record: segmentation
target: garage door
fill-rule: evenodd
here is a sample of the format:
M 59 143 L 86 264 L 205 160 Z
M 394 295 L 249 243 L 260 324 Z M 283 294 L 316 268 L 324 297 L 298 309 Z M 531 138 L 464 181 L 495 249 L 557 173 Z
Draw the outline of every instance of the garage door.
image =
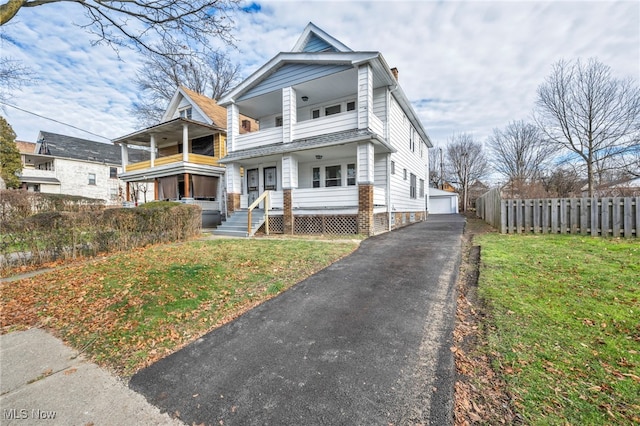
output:
M 450 214 L 455 213 L 455 207 L 452 207 L 453 201 L 456 197 L 430 197 L 429 202 L 430 200 L 429 213 L 432 214 Z

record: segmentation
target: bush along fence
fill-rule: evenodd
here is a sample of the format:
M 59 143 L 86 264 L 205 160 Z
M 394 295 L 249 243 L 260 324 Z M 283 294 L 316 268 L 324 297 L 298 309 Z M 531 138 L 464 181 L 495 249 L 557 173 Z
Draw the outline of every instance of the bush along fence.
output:
M 491 190 L 476 201 L 477 215 L 503 233 L 515 234 L 526 233 L 577 234 L 596 236 L 629 237 L 638 237 L 640 222 L 640 197 L 621 197 L 550 199 L 500 199 L 498 190 Z
M 0 236 L 0 267 L 7 268 L 22 265 L 38 265 L 61 259 L 72 259 L 83 256 L 94 256 L 100 253 L 126 250 L 151 244 L 185 240 L 198 235 L 201 231 L 201 210 L 199 206 L 174 203 L 158 203 L 146 203 L 144 207 L 130 208 L 113 208 L 100 211 L 61 212 L 57 211 L 47 212 L 1 222 L 2 232 Z

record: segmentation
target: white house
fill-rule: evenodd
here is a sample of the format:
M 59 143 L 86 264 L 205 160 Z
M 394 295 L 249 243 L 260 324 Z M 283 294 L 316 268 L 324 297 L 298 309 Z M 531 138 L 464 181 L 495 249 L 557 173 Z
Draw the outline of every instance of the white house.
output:
M 122 170 L 119 149 L 110 144 L 43 131 L 40 130 L 36 144 L 24 143 L 18 144 L 21 152 L 23 168 L 20 177 L 23 189 L 38 192 L 73 195 L 105 200 L 109 204 L 116 204 L 122 201 L 122 190 L 125 184 L 118 178 Z
M 373 51 L 354 51 L 310 22 L 291 51 L 278 54 L 235 88 L 223 95 L 217 104 L 227 108 L 227 155 L 219 161 L 226 164 L 227 211 L 232 214 L 247 207 L 265 192 L 269 193 L 269 227 L 272 232 L 297 233 L 359 233 L 370 235 L 426 219 L 426 185 L 428 174 L 428 150 L 432 145 L 423 126 L 399 84 L 397 70 L 390 68 L 381 53 Z M 259 131 L 243 134 L 238 133 L 240 114 L 256 119 L 260 125 Z

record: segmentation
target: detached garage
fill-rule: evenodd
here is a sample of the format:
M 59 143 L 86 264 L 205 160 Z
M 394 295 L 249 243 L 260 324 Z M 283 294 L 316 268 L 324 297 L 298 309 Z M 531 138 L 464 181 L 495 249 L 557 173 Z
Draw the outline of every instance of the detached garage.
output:
M 458 193 L 450 192 L 430 187 L 428 189 L 429 193 L 428 212 L 430 214 L 458 214 Z

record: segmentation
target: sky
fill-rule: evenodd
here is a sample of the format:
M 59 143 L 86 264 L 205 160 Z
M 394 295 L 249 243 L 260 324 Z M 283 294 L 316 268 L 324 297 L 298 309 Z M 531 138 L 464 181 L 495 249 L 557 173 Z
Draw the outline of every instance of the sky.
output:
M 537 89 L 551 73 L 552 65 L 558 61 L 594 58 L 609 66 L 614 77 L 640 79 L 640 2 L 636 1 L 417 1 L 285 1 L 264 0 L 246 4 L 251 12 L 234 16 L 236 47 L 228 53 L 245 78 L 281 51 L 290 51 L 308 22 L 312 22 L 354 50 L 380 51 L 389 65 L 399 69 L 399 81 L 434 145 L 444 146 L 453 134 L 468 133 L 483 143 L 495 128 L 503 128 L 513 120 L 531 120 Z M 78 4 L 62 2 L 24 9 L 8 24 L 1 27 L 0 56 L 20 61 L 34 73 L 34 83 L 14 93 L 9 106 L 0 104 L 0 112 L 11 124 L 19 140 L 35 142 L 40 130 L 106 142 L 140 129 L 129 110 L 139 95 L 133 82 L 142 61 L 141 55 L 130 49 L 121 49 L 118 56 L 109 46 L 93 45 L 94 37 L 78 25 L 86 21 Z

